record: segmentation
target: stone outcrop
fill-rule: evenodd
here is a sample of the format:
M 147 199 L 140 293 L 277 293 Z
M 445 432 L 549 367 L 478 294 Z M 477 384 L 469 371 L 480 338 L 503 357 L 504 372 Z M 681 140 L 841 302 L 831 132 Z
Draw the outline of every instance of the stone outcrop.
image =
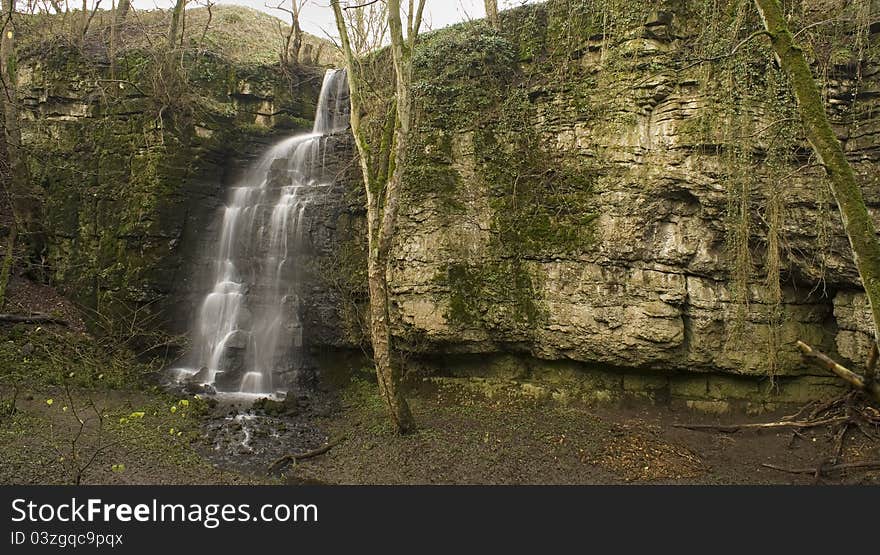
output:
M 748 24 L 730 37 L 732 21 L 722 7 L 708 19 L 700 2 L 666 2 L 666 10 L 652 11 L 653 2 L 602 3 L 570 0 L 525 7 L 505 13 L 501 35 L 482 25 L 464 25 L 427 35 L 416 55 L 419 127 L 391 273 L 396 336 L 409 355 L 444 373 L 469 366 L 451 355 L 475 354 L 496 356 L 508 353 L 529 357 L 532 371 L 560 362 L 664 376 L 681 371 L 754 377 L 823 375 L 823 371 L 807 365 L 793 346 L 802 339 L 857 367 L 865 361 L 871 324 L 845 235 L 825 183 L 795 125 L 796 112 L 770 52 L 757 40 L 741 48 L 735 61 L 720 55 L 747 34 Z M 880 67 L 877 62 L 878 26 L 875 22 L 833 39 L 852 49 L 858 32 L 867 43 L 862 64 L 854 63 L 855 49 L 826 64 L 829 110 L 874 214 L 880 207 Z M 736 272 L 736 220 L 747 214 L 748 260 Z M 779 206 L 775 222 L 779 240 L 778 282 L 768 260 L 772 202 Z M 829 14 L 796 8 L 795 17 L 805 25 Z M 713 56 L 703 49 L 709 39 L 722 45 Z M 789 141 L 781 150 L 772 142 L 781 136 Z M 745 210 L 737 211 L 746 189 Z M 695 389 L 708 390 L 705 378 Z
M 847 241 L 823 177 L 798 133 L 794 106 L 770 52 L 759 37 L 726 56 L 758 23 L 750 12 L 736 18 L 726 2 L 555 0 L 504 12 L 501 33 L 475 22 L 427 34 L 415 52 L 418 130 L 407 175 L 391 274 L 395 336 L 412 369 L 513 381 L 527 377 L 580 381 L 592 400 L 640 390 L 684 397 L 715 411 L 729 399 L 754 400 L 767 390 L 755 384 L 775 375 L 790 399 L 808 399 L 838 384 L 804 362 L 792 344 L 799 338 L 856 367 L 864 361 L 871 325 Z M 274 68 L 207 56 L 197 64 L 194 76 L 210 97 L 194 117 L 160 118 L 150 99 L 136 88 L 96 86 L 94 68 L 65 50 L 33 56 L 22 70 L 24 102 L 30 113 L 25 137 L 33 149 L 35 172 L 47 194 L 48 259 L 56 284 L 126 327 L 134 319 L 182 333 L 207 285 L 192 281 L 213 253 L 220 208 L 238 170 L 278 136 L 309 128 L 320 81 L 306 71 L 293 89 Z M 340 172 L 333 193 L 311 206 L 304 266 L 311 278 L 302 293 L 304 341 L 315 356 L 362 345 L 366 295 L 363 207 L 352 145 L 341 138 L 329 163 Z M 827 93 L 829 112 L 861 181 L 872 213 L 880 211 L 880 23 L 853 16 L 848 2 L 792 3 L 794 21 L 803 26 L 843 13 L 842 23 L 824 34 L 804 32 Z M 127 80 L 139 83 L 138 63 L 129 63 Z M 778 239 L 780 258 L 774 264 L 771 245 Z
M 50 281 L 85 308 L 92 324 L 106 332 L 126 334 L 163 330 L 174 333 L 186 333 L 193 311 L 208 285 L 194 279 L 213 254 L 218 212 L 226 200 L 226 190 L 249 163 L 275 140 L 310 129 L 324 68 L 302 65 L 286 76 L 273 60 L 274 36 L 251 37 L 252 27 L 275 33 L 273 17 L 240 7 L 217 7 L 213 23 L 218 28 L 207 35 L 212 48 L 188 49 L 184 62 L 187 84 L 157 80 L 159 54 L 141 39 L 137 28 L 128 30 L 111 71 L 103 35 L 88 36 L 85 46 L 70 44 L 65 35 L 51 36 L 26 48 L 21 59 L 20 93 L 26 119 L 22 133 L 32 161 L 32 173 L 44 199 L 44 218 L 47 235 L 45 262 Z M 240 44 L 216 43 L 215 32 L 227 40 L 251 41 L 269 51 L 249 51 Z M 196 24 L 204 14 L 197 11 L 190 14 Z M 203 25 L 190 33 L 200 36 Z

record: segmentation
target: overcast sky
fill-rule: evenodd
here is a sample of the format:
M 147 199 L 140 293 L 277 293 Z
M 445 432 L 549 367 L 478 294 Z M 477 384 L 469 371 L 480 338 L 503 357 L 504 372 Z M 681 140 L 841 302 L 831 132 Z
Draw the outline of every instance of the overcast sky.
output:
M 475 19 L 484 17 L 483 0 L 427 0 L 424 30 L 441 28 L 466 19 Z M 305 31 L 318 36 L 326 36 L 325 30 L 335 35 L 335 25 L 329 0 L 309 0 L 301 18 L 301 25 Z M 265 7 L 266 2 L 277 5 L 278 0 L 217 0 L 217 4 L 234 4 L 247 6 L 267 12 L 285 19 L 289 18 L 282 12 Z M 133 0 L 133 4 L 137 9 L 167 8 L 174 4 L 174 0 Z M 498 2 L 501 8 L 527 3 L 523 0 L 502 0 Z M 194 1 L 189 6 L 197 7 Z M 290 0 L 284 0 L 287 5 Z

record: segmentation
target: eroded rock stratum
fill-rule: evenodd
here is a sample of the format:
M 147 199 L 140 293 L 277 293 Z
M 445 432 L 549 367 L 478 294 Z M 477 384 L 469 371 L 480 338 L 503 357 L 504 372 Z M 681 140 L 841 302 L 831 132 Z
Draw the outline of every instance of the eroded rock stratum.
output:
M 849 248 L 821 171 L 798 133 L 797 112 L 770 51 L 760 39 L 748 42 L 732 57 L 725 57 L 756 22 L 753 13 L 736 11 L 734 2 L 716 10 L 699 1 L 669 2 L 659 11 L 653 2 L 561 2 L 526 7 L 505 14 L 503 33 L 465 26 L 428 35 L 417 57 L 420 101 L 419 138 L 411 168 L 392 274 L 397 331 L 404 344 L 417 353 L 523 353 L 542 361 L 568 361 L 661 374 L 670 371 L 757 376 L 822 375 L 802 361 L 793 344 L 798 339 L 813 343 L 856 366 L 864 363 L 871 326 Z M 824 71 L 829 113 L 859 176 L 873 214 L 880 200 L 877 24 L 839 30 L 834 46 L 810 42 L 818 73 Z M 846 12 L 842 3 L 803 2 L 793 7 L 793 17 L 808 23 Z M 710 52 L 709 39 L 725 43 Z
M 810 396 L 836 383 L 802 361 L 793 344 L 799 338 L 856 367 L 865 360 L 870 322 L 848 245 L 821 170 L 800 136 L 796 110 L 784 79 L 763 39 L 755 38 L 728 55 L 758 24 L 748 2 L 555 0 L 506 12 L 500 34 L 477 22 L 426 34 L 416 52 L 417 135 L 405 181 L 405 196 L 391 274 L 395 333 L 413 368 L 509 377 L 526 374 L 564 376 L 592 369 L 596 390 L 658 389 L 692 398 L 750 397 L 766 377 L 804 377 L 789 397 Z M 32 118 L 25 137 L 48 161 L 36 171 L 50 200 L 46 217 L 52 233 L 48 254 L 56 283 L 101 309 L 125 318 L 144 305 L 167 327 L 180 332 L 200 288 L 188 278 L 208 250 L 216 213 L 237 169 L 275 137 L 308 127 L 318 86 L 306 71 L 291 89 L 271 67 L 209 57 L 198 62 L 193 73 L 209 93 L 184 126 L 172 128 L 137 90 L 100 87 L 67 54 L 47 52 L 29 61 L 21 87 Z M 823 83 L 833 123 L 858 174 L 872 214 L 880 207 L 880 76 L 877 9 L 855 12 L 858 2 L 791 2 L 792 17 L 805 26 L 839 16 L 840 24 L 801 34 Z M 340 144 L 338 193 L 311 215 L 309 268 L 314 282 L 305 300 L 306 344 L 315 352 L 359 345 L 365 295 L 363 217 L 352 147 Z M 142 82 L 133 51 L 125 73 L 127 80 Z M 691 375 L 669 383 L 668 373 Z

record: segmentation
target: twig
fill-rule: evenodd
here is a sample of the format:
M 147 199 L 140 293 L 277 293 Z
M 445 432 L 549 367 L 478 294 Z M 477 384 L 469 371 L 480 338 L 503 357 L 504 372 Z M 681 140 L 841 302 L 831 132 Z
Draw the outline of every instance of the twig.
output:
M 367 7 L 378 2 L 378 0 L 370 0 L 368 1 L 357 5 L 345 6 L 341 8 L 344 10 L 348 10 L 359 9 L 365 7 Z
M 700 64 L 711 62 L 713 62 L 732 57 L 737 53 L 739 49 L 752 40 L 762 35 L 770 36 L 769 32 L 765 30 L 759 30 L 752 33 L 735 45 L 731 51 L 725 54 L 712 57 L 699 59 L 688 65 L 677 70 L 679 71 L 683 71 Z
M 839 463 L 843 454 L 844 447 L 844 443 L 848 429 L 851 423 L 851 420 L 844 422 L 836 436 L 834 450 L 832 458 L 832 462 L 835 464 Z

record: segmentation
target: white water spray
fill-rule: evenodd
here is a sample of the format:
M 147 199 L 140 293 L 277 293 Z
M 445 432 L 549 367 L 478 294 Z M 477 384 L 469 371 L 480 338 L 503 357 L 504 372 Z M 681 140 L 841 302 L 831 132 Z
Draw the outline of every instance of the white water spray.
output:
M 213 385 L 220 391 L 249 394 L 270 395 L 285 389 L 301 366 L 303 341 L 300 300 L 296 289 L 302 277 L 296 259 L 303 249 L 307 206 L 315 196 L 332 184 L 333 176 L 325 175 L 324 156 L 328 136 L 345 131 L 348 124 L 348 86 L 345 71 L 331 70 L 325 74 L 312 133 L 291 137 L 275 145 L 252 166 L 238 185 L 232 188 L 222 218 L 222 225 L 213 266 L 213 287 L 207 294 L 196 316 L 192 331 L 193 346 L 188 367 L 177 369 L 178 379 Z

